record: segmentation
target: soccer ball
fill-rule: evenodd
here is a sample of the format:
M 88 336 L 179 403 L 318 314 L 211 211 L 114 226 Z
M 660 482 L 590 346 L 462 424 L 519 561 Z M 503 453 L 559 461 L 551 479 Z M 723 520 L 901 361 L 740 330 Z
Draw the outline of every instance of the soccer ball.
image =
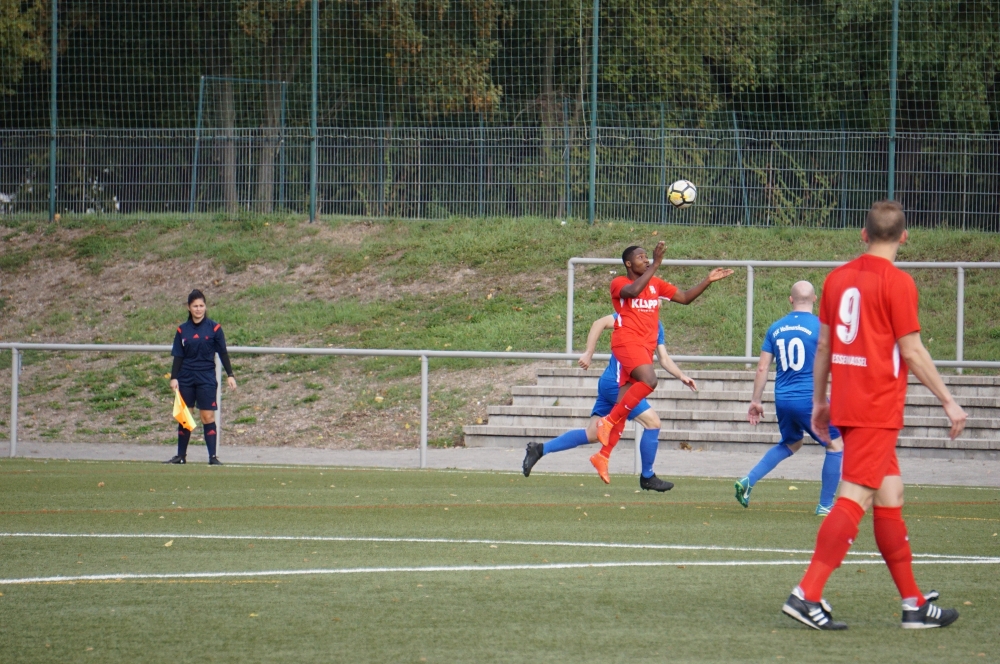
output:
M 687 180 L 681 180 L 674 182 L 670 187 L 667 194 L 668 201 L 676 208 L 681 209 L 688 207 L 695 202 L 697 195 L 697 190 L 694 184 Z

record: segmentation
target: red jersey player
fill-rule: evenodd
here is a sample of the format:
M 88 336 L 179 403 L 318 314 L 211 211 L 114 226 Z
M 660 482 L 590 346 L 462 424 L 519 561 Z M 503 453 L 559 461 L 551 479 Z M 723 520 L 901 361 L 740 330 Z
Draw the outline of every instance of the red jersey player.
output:
M 603 448 L 590 459 L 604 483 L 609 483 L 608 462 L 612 450 L 617 443 L 630 411 L 656 388 L 657 378 L 653 364 L 653 353 L 657 345 L 660 300 L 664 299 L 681 304 L 690 304 L 713 282 L 728 277 L 734 272 L 730 269 L 716 268 L 700 284 L 682 292 L 675 286 L 654 276 L 665 254 L 665 244 L 662 240 L 655 246 L 652 262 L 643 248 L 636 246 L 627 247 L 621 256 L 628 275 L 616 277 L 611 283 L 611 297 L 618 319 L 612 335 L 611 346 L 612 352 L 621 365 L 618 403 L 607 416 L 597 421 L 597 436 Z
M 955 609 L 941 609 L 931 602 L 938 593 L 921 594 L 913 576 L 911 551 L 902 515 L 903 487 L 895 447 L 903 416 L 909 370 L 938 397 L 951 424 L 950 436 L 953 440 L 963 431 L 967 415 L 947 390 L 920 338 L 917 289 L 911 277 L 893 265 L 899 246 L 906 241 L 905 218 L 899 202 L 879 200 L 869 210 L 861 237 L 868 247 L 865 254 L 831 272 L 824 285 L 820 310 L 821 329 L 814 365 L 814 396 L 812 427 L 822 439 L 829 440 L 829 423 L 835 424 L 843 434 L 844 450 L 840 497 L 819 530 L 814 555 L 804 577 L 783 607 L 783 612 L 814 629 L 829 630 L 847 629 L 845 623 L 833 622 L 830 606 L 821 598 L 824 585 L 835 568 L 839 567 L 858 533 L 858 523 L 874 501 L 874 538 L 902 598 L 902 628 L 946 627 L 959 617 Z M 832 372 L 830 403 L 826 401 L 827 381 Z

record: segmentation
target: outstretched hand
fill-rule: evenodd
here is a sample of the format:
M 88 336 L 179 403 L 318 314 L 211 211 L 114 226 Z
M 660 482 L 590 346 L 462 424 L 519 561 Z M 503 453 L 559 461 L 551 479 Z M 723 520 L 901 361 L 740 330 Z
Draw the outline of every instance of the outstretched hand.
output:
M 709 282 L 715 282 L 721 280 L 730 276 L 734 273 L 734 269 L 724 268 L 716 268 L 709 272 L 708 279 Z
M 685 374 L 682 374 L 679 378 L 680 382 L 685 385 L 694 392 L 697 392 L 698 390 L 697 386 L 694 380 Z
M 662 261 L 665 254 L 665 242 L 661 240 L 658 242 L 653 251 L 653 260 L 657 265 Z

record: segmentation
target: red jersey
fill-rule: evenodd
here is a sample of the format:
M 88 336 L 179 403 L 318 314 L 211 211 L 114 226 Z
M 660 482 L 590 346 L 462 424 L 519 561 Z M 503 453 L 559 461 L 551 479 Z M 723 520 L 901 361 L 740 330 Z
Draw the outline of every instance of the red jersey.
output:
M 820 321 L 830 327 L 831 351 L 831 422 L 837 426 L 903 429 L 903 414 L 907 385 L 908 367 L 900 356 L 897 339 L 920 330 L 918 315 L 918 293 L 912 277 L 883 258 L 865 254 L 831 272 L 825 280 L 820 307 Z
M 619 276 L 612 280 L 610 288 L 613 306 L 618 315 L 612 337 L 612 345 L 639 345 L 650 350 L 656 349 L 659 325 L 659 306 L 661 298 L 670 300 L 678 290 L 676 286 L 654 276 L 650 280 L 643 292 L 637 298 L 623 298 L 620 291 L 633 281 L 626 276 Z

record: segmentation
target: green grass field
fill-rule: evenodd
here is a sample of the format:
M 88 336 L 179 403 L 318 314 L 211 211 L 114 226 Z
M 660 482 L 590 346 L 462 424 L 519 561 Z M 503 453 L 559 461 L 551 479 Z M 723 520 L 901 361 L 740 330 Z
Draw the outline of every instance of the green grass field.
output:
M 780 606 L 806 565 L 819 521 L 812 514 L 818 486 L 809 482 L 763 481 L 756 489 L 749 511 L 732 500 L 730 481 L 685 479 L 669 494 L 637 493 L 634 477 L 619 476 L 607 488 L 595 476 L 462 472 L 348 470 L 310 467 L 169 467 L 152 464 L 4 460 L 0 462 L 0 660 L 21 662 L 258 661 L 318 662 L 593 661 L 860 661 L 905 662 L 995 661 L 1000 642 L 996 627 L 1000 592 L 1000 490 L 911 486 L 906 511 L 921 587 L 942 592 L 942 605 L 960 609 L 959 623 L 942 630 L 900 630 L 897 592 L 875 549 L 867 516 L 851 555 L 826 588 L 836 616 L 851 625 L 846 633 L 815 633 L 781 615 Z M 83 579 L 79 577 L 137 575 L 132 578 Z

